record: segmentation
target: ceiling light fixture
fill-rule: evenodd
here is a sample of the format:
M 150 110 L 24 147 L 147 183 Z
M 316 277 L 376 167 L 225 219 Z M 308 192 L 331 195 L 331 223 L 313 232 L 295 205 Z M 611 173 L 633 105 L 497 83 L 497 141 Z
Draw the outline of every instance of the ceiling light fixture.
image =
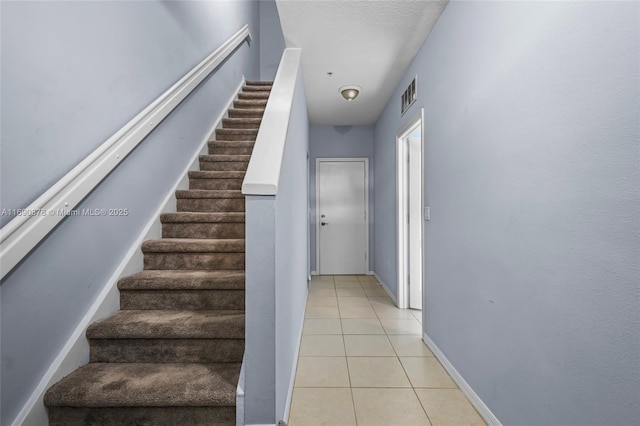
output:
M 359 86 L 353 85 L 347 85 L 349 86 L 344 86 L 339 89 L 340 92 L 344 99 L 348 101 L 352 101 L 352 100 L 356 99 L 359 94 L 361 89 Z

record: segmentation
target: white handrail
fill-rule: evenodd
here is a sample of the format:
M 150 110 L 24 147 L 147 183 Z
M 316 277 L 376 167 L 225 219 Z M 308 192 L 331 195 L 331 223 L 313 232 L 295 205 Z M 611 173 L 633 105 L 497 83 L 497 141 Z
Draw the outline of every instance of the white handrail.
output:
M 0 229 L 0 277 L 4 277 L 25 256 L 66 216 L 60 212 L 69 211 L 79 204 L 118 164 L 220 64 L 246 39 L 251 40 L 251 35 L 247 24 L 207 57 L 108 139 L 38 198 L 23 210 L 26 215 L 16 217 Z
M 246 195 L 275 195 L 278 191 L 278 186 L 293 99 L 301 58 L 301 48 L 287 48 L 283 53 L 268 100 L 244 180 L 242 186 L 242 193 Z

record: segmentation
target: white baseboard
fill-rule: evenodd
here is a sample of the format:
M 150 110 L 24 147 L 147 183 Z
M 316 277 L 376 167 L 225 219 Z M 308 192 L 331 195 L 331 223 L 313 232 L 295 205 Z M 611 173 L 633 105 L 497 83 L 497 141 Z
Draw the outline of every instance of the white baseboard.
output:
M 11 424 L 23 426 L 40 426 L 48 424 L 48 417 L 43 401 L 46 390 L 58 381 L 79 367 L 88 363 L 89 357 L 89 345 L 85 335 L 86 329 L 91 323 L 107 317 L 119 309 L 119 292 L 117 288 L 117 282 L 121 278 L 143 270 L 143 255 L 140 249 L 141 243 L 149 239 L 161 239 L 162 229 L 159 219 L 160 214 L 176 211 L 175 190 L 188 188 L 188 171 L 198 168 L 199 155 L 207 150 L 207 143 L 224 117 L 244 84 L 243 80 L 209 131 L 189 163 L 160 206 L 154 213 L 128 251 L 95 300 L 77 326 L 58 355 L 54 360 L 14 420 Z
M 383 281 L 377 274 L 377 273 L 374 272 L 372 273 L 376 279 L 381 285 L 385 291 L 392 300 L 397 307 L 397 299 L 396 297 L 387 286 Z
M 305 299 L 304 306 L 302 316 L 302 321 L 300 325 L 300 329 L 298 335 L 298 343 L 294 357 L 296 366 L 293 370 L 290 379 L 289 387 L 286 402 L 283 420 L 288 424 L 290 411 L 295 378 L 297 370 L 297 365 L 299 356 L 299 352 L 301 344 L 302 334 L 304 325 L 304 321 L 306 317 L 306 309 L 308 294 L 308 290 Z
M 319 275 L 318 271 L 311 271 L 310 273 L 312 276 L 315 275 Z
M 375 272 L 373 271 L 369 271 L 365 274 L 368 275 L 370 275 L 375 276 Z
M 432 341 L 425 332 L 423 335 L 423 340 L 451 377 L 485 421 L 490 426 L 502 426 L 502 424 L 470 386 L 464 379 L 433 341 Z

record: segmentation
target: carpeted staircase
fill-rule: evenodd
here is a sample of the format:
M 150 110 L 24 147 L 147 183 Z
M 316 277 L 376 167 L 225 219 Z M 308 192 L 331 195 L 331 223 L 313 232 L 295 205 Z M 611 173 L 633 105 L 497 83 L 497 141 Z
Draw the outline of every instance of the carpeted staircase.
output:
M 240 189 L 271 87 L 271 82 L 247 82 L 209 146 L 209 155 L 200 156 L 200 171 L 189 172 L 189 190 L 176 191 L 177 212 L 161 215 L 163 239 L 143 242 L 144 271 L 122 279 L 118 283 L 122 309 L 110 317 L 91 325 L 86 334 L 90 344 L 90 362 L 59 381 L 46 392 L 45 399 L 51 425 L 235 425 L 236 390 L 244 351 L 244 299 L 245 203 Z

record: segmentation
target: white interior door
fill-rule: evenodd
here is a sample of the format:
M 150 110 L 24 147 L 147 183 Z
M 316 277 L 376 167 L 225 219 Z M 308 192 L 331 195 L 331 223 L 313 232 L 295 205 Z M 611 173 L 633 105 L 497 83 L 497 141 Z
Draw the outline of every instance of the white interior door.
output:
M 367 205 L 366 164 L 365 160 L 343 161 L 319 160 L 317 167 L 318 197 L 317 219 L 319 223 L 318 230 L 318 251 L 319 273 L 332 275 L 345 274 L 366 274 L 368 267 L 367 217 Z
M 407 139 L 407 145 L 409 155 L 408 168 L 408 213 L 409 218 L 408 229 L 408 244 L 409 292 L 409 307 L 413 309 L 422 309 L 422 204 L 421 200 L 422 194 L 422 167 L 421 136 L 412 136 Z

